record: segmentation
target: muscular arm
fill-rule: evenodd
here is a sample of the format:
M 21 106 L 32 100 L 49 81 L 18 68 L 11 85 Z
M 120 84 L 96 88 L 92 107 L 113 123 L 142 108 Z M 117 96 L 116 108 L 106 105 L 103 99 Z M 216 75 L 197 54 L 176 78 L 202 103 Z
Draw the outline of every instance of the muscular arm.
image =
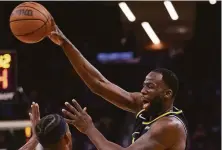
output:
M 38 144 L 38 141 L 36 137 L 31 137 L 33 138 L 29 138 L 31 139 L 23 146 L 18 150 L 34 150 Z
M 95 128 L 94 127 L 88 130 L 86 134 L 92 142 L 96 147 L 97 149 L 102 150 L 163 150 L 171 148 L 178 140 L 180 135 L 182 131 L 183 133 L 181 126 L 183 125 L 180 125 L 167 119 L 163 119 L 154 124 L 149 131 L 137 140 L 137 141 L 126 148 L 124 148 L 116 144 L 109 141 Z M 180 149 L 184 149 L 184 147 L 182 148 Z
M 71 63 L 73 67 L 81 78 L 85 83 L 91 90 L 94 93 L 102 97 L 111 103 L 120 108 L 124 110 L 136 113 L 137 112 L 141 109 L 141 105 L 140 101 L 137 100 L 140 95 L 139 93 L 130 93 L 128 92 L 116 85 L 107 80 L 97 69 L 88 62 L 73 44 L 67 39 L 65 39 L 63 45 L 62 43 L 62 47 L 66 55 Z

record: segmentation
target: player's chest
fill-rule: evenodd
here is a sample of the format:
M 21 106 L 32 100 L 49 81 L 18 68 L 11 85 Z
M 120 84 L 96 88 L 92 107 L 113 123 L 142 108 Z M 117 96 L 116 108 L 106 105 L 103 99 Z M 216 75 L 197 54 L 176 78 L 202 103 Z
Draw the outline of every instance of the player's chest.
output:
M 151 127 L 151 125 L 144 125 L 141 123 L 142 124 L 137 124 L 137 126 L 135 126 L 134 131 L 132 135 L 133 141 L 131 142 L 134 142 L 140 137 L 144 134 L 148 132 L 149 132 L 149 131 Z

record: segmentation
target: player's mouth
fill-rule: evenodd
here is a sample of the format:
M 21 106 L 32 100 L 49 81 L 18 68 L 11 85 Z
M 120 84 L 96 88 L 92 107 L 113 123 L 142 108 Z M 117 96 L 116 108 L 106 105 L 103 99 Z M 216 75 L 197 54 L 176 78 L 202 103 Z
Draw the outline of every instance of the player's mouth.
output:
M 142 99 L 143 105 L 143 109 L 147 110 L 149 106 L 150 102 L 150 101 L 143 97 Z
M 148 110 L 149 106 L 150 103 L 147 103 L 143 104 L 143 109 Z

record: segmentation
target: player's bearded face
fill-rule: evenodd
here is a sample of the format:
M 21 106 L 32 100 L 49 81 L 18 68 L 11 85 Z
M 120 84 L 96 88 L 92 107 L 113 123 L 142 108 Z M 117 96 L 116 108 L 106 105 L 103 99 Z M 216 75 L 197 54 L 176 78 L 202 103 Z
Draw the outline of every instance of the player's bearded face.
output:
M 163 110 L 163 98 L 160 97 L 162 96 L 155 96 L 150 102 L 150 104 L 148 108 L 147 109 L 145 114 L 148 116 L 146 117 L 156 115 L 162 112 Z

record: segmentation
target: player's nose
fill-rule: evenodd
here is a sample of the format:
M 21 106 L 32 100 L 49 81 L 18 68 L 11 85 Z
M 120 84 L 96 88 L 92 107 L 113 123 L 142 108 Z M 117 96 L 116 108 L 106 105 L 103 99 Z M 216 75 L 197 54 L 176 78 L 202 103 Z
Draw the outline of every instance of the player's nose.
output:
M 142 88 L 141 93 L 142 95 L 146 95 L 148 93 L 146 89 L 144 88 Z

